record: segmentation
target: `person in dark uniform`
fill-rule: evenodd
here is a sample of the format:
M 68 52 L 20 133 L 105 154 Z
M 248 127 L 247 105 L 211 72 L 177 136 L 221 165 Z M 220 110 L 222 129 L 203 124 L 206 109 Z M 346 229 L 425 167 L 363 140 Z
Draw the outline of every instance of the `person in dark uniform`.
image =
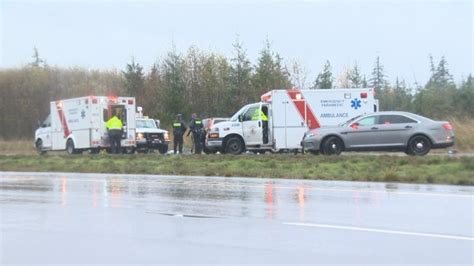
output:
M 193 140 L 194 152 L 197 154 L 201 154 L 203 147 L 202 139 L 203 131 L 203 124 L 201 119 L 197 118 L 197 114 L 193 112 L 189 125 L 190 129 L 187 134 L 188 137 L 192 132 L 193 136 Z
M 180 155 L 182 153 L 183 147 L 183 136 L 185 133 L 187 129 L 185 123 L 183 122 L 182 115 L 177 113 L 175 121 L 173 123 L 173 128 L 174 154 L 175 154 L 179 151 Z

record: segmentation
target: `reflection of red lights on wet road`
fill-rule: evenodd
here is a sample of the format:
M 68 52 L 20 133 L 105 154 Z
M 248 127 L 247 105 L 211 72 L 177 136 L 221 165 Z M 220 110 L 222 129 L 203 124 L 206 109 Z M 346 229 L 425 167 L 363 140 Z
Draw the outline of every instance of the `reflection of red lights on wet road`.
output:
M 62 177 L 61 180 L 61 204 L 62 206 L 66 206 L 67 204 L 67 177 Z
M 272 219 L 274 214 L 273 213 L 273 202 L 274 204 L 273 197 L 273 184 L 269 183 L 268 182 L 265 186 L 265 201 L 267 205 L 266 212 L 267 210 L 267 218 L 268 218 Z
M 299 217 L 300 221 L 304 221 L 305 219 L 305 188 L 302 186 L 298 186 L 297 189 L 297 197 L 299 209 Z
M 111 207 L 114 208 L 120 208 L 121 206 L 120 198 L 121 194 L 121 180 L 116 179 L 112 179 L 111 184 L 110 182 L 111 188 Z

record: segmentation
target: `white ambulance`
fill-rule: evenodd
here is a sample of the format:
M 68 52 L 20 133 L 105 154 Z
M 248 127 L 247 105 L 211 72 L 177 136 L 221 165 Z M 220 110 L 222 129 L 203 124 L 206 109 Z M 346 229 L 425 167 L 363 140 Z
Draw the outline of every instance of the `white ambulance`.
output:
M 39 126 L 35 133 L 35 146 L 40 155 L 48 151 L 56 151 L 65 150 L 70 154 L 77 154 L 87 150 L 91 153 L 98 153 L 102 149 L 106 149 L 110 147 L 106 126 L 106 122 L 116 113 L 122 121 L 123 125 L 123 133 L 121 143 L 123 150 L 129 152 L 133 152 L 136 146 L 135 137 L 135 127 L 136 107 L 135 98 L 131 97 L 99 96 L 89 96 L 83 97 L 50 102 L 50 115 Z
M 309 129 L 340 124 L 358 115 L 375 112 L 378 110 L 378 101 L 375 97 L 374 89 L 368 88 L 354 88 L 352 89 L 336 89 L 302 90 L 295 89 L 287 90 L 272 90 L 261 96 L 261 102 L 247 105 L 234 114 L 230 120 L 215 125 L 209 132 L 206 139 L 206 148 L 210 150 L 217 150 L 224 153 L 237 154 L 246 151 L 260 152 L 269 151 L 277 152 L 282 151 L 297 151 L 302 149 L 300 144 L 305 132 Z M 266 122 L 259 113 L 258 109 L 262 110 L 263 114 L 268 118 Z

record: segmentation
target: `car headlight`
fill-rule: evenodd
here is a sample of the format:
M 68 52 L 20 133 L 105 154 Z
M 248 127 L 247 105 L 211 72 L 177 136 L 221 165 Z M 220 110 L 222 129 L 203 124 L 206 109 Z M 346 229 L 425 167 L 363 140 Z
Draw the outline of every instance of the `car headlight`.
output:
M 144 134 L 142 133 L 137 133 L 136 138 L 138 140 L 143 139 L 144 138 Z
M 168 132 L 165 132 L 164 135 L 164 139 L 168 141 L 169 140 L 169 136 Z

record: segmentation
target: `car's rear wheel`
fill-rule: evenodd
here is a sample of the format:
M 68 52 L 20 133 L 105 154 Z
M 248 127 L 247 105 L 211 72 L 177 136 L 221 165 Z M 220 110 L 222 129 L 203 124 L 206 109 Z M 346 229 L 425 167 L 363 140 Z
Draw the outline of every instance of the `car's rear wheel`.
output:
M 431 149 L 432 145 L 430 140 L 425 136 L 421 135 L 418 135 L 413 137 L 409 140 L 408 145 L 406 151 L 407 154 L 412 155 L 419 156 L 423 156 L 427 154 Z
M 333 136 L 328 138 L 323 141 L 322 146 L 321 152 L 325 155 L 338 155 L 342 152 L 343 148 L 343 144 L 341 140 L 337 137 Z
M 230 154 L 236 154 L 234 155 L 240 154 L 244 151 L 243 150 L 244 147 L 242 142 L 239 138 L 235 137 L 231 137 L 226 143 L 225 149 L 225 153 Z

